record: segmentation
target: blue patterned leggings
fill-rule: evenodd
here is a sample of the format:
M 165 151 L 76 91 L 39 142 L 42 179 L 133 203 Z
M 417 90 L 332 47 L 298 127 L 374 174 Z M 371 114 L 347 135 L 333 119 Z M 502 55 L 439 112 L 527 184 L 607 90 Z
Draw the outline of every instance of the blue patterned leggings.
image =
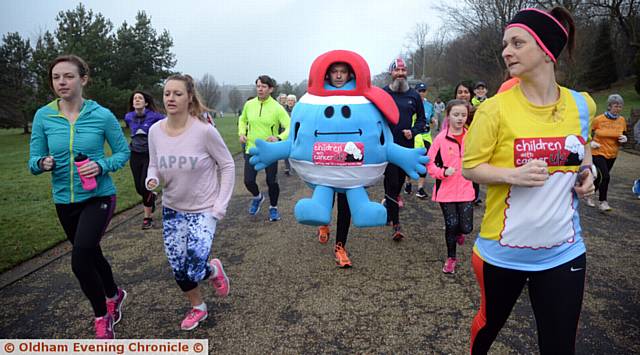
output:
M 163 207 L 163 234 L 166 254 L 176 280 L 183 292 L 187 292 L 197 287 L 199 282 L 208 278 L 211 273 L 210 267 L 207 263 L 215 233 L 217 221 L 211 213 L 186 213 Z

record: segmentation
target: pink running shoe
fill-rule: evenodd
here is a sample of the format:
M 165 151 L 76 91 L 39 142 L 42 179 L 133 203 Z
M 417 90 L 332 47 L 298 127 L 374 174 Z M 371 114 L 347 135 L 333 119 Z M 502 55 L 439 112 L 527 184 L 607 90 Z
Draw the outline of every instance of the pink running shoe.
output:
M 188 311 L 184 319 L 181 324 L 181 330 L 191 330 L 195 328 L 199 325 L 199 322 L 204 321 L 208 316 L 208 312 L 199 310 L 195 308 Z
M 443 273 L 453 274 L 455 273 L 456 259 L 457 258 L 447 258 L 447 259 L 442 269 Z
M 127 292 L 124 290 L 118 287 L 117 295 L 117 299 L 113 301 L 108 299 L 106 303 L 108 313 L 110 314 L 113 320 L 113 325 L 115 325 L 121 320 L 122 316 L 122 309 L 123 303 L 127 296 Z
M 465 241 L 465 237 L 464 234 L 459 234 L 457 237 L 456 241 L 458 245 L 463 245 Z
M 218 273 L 216 277 L 210 277 L 209 279 L 213 288 L 215 289 L 218 297 L 226 297 L 229 293 L 229 280 L 223 268 L 222 264 L 219 259 L 215 258 L 210 261 L 211 270 L 217 269 Z
M 95 327 L 96 339 L 115 339 L 115 334 L 113 328 L 113 319 L 108 312 L 105 316 L 95 319 Z

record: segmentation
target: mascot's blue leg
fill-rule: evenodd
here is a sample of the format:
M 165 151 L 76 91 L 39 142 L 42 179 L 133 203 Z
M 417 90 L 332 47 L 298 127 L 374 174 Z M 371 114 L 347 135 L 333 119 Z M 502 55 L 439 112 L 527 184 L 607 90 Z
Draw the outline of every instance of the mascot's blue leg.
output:
M 331 213 L 333 206 L 334 189 L 324 186 L 316 186 L 313 193 L 312 198 L 308 198 L 302 199 L 296 203 L 294 213 L 297 221 L 302 224 L 319 226 L 329 224 L 331 219 Z
M 369 200 L 368 195 L 364 188 L 357 188 L 346 190 L 346 193 L 352 217 L 353 224 L 357 227 L 367 227 L 382 226 L 386 224 L 387 218 L 387 213 L 385 207 L 378 203 L 372 202 Z

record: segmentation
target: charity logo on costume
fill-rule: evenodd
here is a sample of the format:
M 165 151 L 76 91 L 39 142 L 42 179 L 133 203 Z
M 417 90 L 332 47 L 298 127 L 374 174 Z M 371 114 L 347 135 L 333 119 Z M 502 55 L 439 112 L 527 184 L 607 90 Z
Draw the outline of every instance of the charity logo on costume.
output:
M 345 143 L 333 142 L 315 142 L 313 149 L 313 163 L 318 165 L 333 166 L 353 166 L 362 165 L 364 160 L 364 144 L 360 142 L 349 142 Z

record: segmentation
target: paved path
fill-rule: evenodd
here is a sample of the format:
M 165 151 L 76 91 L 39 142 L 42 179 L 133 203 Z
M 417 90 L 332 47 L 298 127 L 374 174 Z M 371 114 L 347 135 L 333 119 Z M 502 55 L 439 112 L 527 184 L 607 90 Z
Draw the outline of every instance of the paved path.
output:
M 217 300 L 209 286 L 204 286 L 211 316 L 197 329 L 189 333 L 179 330 L 179 323 L 188 305 L 173 279 L 164 254 L 160 227 L 141 232 L 139 216 L 122 223 L 108 233 L 102 245 L 115 270 L 116 279 L 129 293 L 123 320 L 116 328 L 118 338 L 209 338 L 211 353 L 412 353 L 463 354 L 468 352 L 471 320 L 479 306 L 479 291 L 470 268 L 471 240 L 459 249 L 460 268 L 455 276 L 443 275 L 441 268 L 446 253 L 441 212 L 436 203 L 405 196 L 407 207 L 400 212 L 408 237 L 400 243 L 391 241 L 389 228 L 353 229 L 347 244 L 355 267 L 344 270 L 335 268 L 331 244 L 321 245 L 316 241 L 314 228 L 297 224 L 292 215 L 294 202 L 311 193 L 297 177 L 280 176 L 282 221 L 275 223 L 268 222 L 266 209 L 252 219 L 245 212 L 250 197 L 242 184 L 242 161 L 238 161 L 235 193 L 226 218 L 220 223 L 213 249 L 215 255 L 221 258 L 231 279 L 231 294 L 227 299 Z M 588 268 L 586 294 L 579 330 L 577 349 L 579 354 L 621 354 L 640 353 L 640 232 L 640 201 L 630 195 L 631 182 L 640 176 L 640 156 L 622 153 L 616 163 L 609 195 L 614 211 L 605 215 L 584 206 L 582 216 L 588 250 Z M 93 336 L 92 312 L 70 270 L 70 256 L 66 255 L 34 273 L 0 290 L 0 338 L 80 338 Z M 525 354 L 537 353 L 535 326 L 526 291 L 491 349 L 494 354 L 518 353 Z M 370 190 L 371 199 L 379 200 L 383 193 L 380 187 Z M 476 232 L 484 209 L 478 207 L 475 214 Z

